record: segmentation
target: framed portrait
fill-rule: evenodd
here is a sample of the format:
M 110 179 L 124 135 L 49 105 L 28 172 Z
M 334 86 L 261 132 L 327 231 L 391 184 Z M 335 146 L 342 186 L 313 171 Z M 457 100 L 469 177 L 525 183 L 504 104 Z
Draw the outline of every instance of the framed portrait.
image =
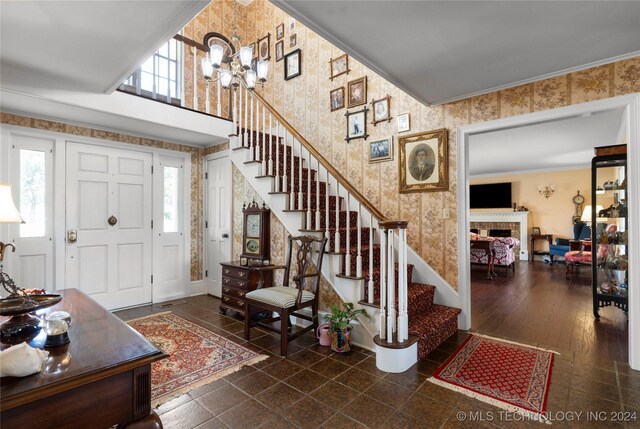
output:
M 531 232 L 532 235 L 541 235 L 541 232 L 540 227 L 532 227 Z
M 276 37 L 278 41 L 284 37 L 284 23 L 282 23 L 276 27 Z
M 295 18 L 292 18 L 292 16 L 289 20 L 289 30 L 290 32 L 294 32 L 296 27 L 296 22 Z
M 252 50 L 252 56 L 255 58 L 257 58 L 256 42 L 252 42 L 254 43 L 249 44 L 249 46 Z
M 373 163 L 378 162 L 392 160 L 393 158 L 393 137 L 391 136 L 386 138 L 382 139 L 375 140 L 370 142 L 369 147 L 369 163 Z
M 258 48 L 258 54 L 257 56 L 259 60 L 269 60 L 270 58 L 270 34 L 269 32 L 266 36 L 258 40 L 257 46 Z
M 290 34 L 290 47 L 295 47 L 297 43 L 297 36 L 296 34 L 292 34 L 291 36 Z
M 408 113 L 403 113 L 405 114 L 398 115 L 397 118 L 397 129 L 398 133 L 402 132 L 406 132 L 410 130 L 410 114 Z
M 340 109 L 345 107 L 344 91 L 344 87 L 340 87 L 335 89 L 330 92 L 330 106 L 332 112 Z
M 364 77 L 348 82 L 347 87 L 347 107 L 349 108 L 361 105 L 366 103 L 367 95 L 367 84 L 366 75 Z
M 363 138 L 365 139 L 369 136 L 366 132 L 366 116 L 369 109 L 365 107 L 360 110 L 352 112 L 346 112 L 345 115 L 347 118 L 347 135 L 345 139 L 348 143 L 354 139 Z
M 343 74 L 348 74 L 349 70 L 348 65 L 348 56 L 349 55 L 345 54 L 335 59 L 330 59 L 330 80 L 333 80 L 334 78 Z
M 398 141 L 399 147 L 399 174 L 400 178 L 399 189 L 400 193 L 431 191 L 448 191 L 448 130 L 444 128 L 431 131 L 400 137 Z
M 210 48 L 214 45 L 218 45 L 223 47 L 223 56 L 222 63 L 231 63 L 231 56 L 235 53 L 235 49 L 228 39 L 224 36 L 218 33 L 211 32 L 204 35 L 204 47 Z
M 377 123 L 385 121 L 391 121 L 390 110 L 390 98 L 391 98 L 388 94 L 386 97 L 378 100 L 371 100 L 373 116 L 372 124 L 375 126 Z
M 283 53 L 284 49 L 284 41 L 283 40 L 279 41 L 275 44 L 275 50 L 276 62 L 280 61 L 283 59 L 284 55 Z
M 297 49 L 285 55 L 284 60 L 284 79 L 288 80 L 301 75 L 301 50 Z

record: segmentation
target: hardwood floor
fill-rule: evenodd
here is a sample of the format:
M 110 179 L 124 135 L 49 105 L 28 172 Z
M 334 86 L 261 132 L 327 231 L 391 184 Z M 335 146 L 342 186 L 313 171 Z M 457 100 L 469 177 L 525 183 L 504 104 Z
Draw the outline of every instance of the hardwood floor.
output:
M 592 308 L 591 272 L 589 268 L 584 267 L 575 272 L 570 279 L 565 279 L 565 266 L 561 262 L 551 265 L 538 261 L 531 262 L 517 261 L 515 273 L 505 277 L 503 269 L 498 270 L 499 277 L 490 280 L 486 279 L 486 266 L 472 265 L 471 276 L 472 304 L 472 331 L 567 353 L 571 353 L 582 360 L 605 360 L 628 362 L 628 316 L 621 310 L 612 306 L 600 310 L 600 320 L 594 318 Z

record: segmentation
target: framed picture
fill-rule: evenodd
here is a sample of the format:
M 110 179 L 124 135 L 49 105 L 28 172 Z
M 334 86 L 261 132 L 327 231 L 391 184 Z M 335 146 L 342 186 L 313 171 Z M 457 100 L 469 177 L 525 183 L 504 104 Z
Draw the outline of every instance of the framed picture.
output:
M 444 128 L 431 131 L 400 137 L 398 141 L 399 147 L 399 174 L 400 178 L 399 193 L 430 191 L 448 191 L 448 130 Z
M 349 70 L 348 65 L 348 56 L 349 55 L 345 54 L 337 58 L 330 60 L 330 80 L 333 80 L 334 78 L 343 74 L 348 74 Z
M 258 58 L 257 57 L 256 43 L 254 42 L 250 44 L 249 45 L 249 46 L 252 50 L 252 55 L 254 58 Z
M 409 112 L 404 114 L 400 115 L 397 116 L 397 129 L 398 133 L 403 132 L 409 131 L 410 129 L 410 116 Z
M 369 136 L 366 132 L 366 114 L 369 109 L 366 107 L 358 111 L 344 113 L 347 118 L 347 135 L 345 139 L 348 143 L 354 139 L 363 138 L 365 139 Z
M 275 44 L 275 48 L 276 62 L 280 61 L 283 59 L 284 55 L 283 53 L 284 49 L 284 41 L 282 40 L 280 41 L 279 41 Z
M 224 36 L 218 33 L 211 32 L 204 35 L 204 47 L 210 48 L 214 45 L 218 45 L 223 47 L 223 56 L 222 63 L 231 63 L 231 56 L 235 53 L 235 49 L 228 39 Z
M 361 105 L 366 103 L 367 95 L 366 75 L 364 77 L 348 82 L 347 87 L 347 107 L 349 108 Z
M 298 76 L 301 74 L 301 50 L 297 49 L 285 55 L 284 60 L 285 61 L 284 68 L 284 79 L 288 80 Z
M 388 94 L 386 97 L 378 100 L 372 100 L 371 105 L 372 103 L 373 119 L 372 124 L 375 126 L 377 123 L 385 121 L 391 121 L 390 110 L 390 98 L 391 98 Z
M 257 71 L 257 65 L 258 59 L 257 57 L 253 57 L 251 61 L 250 68 L 255 71 L 256 69 Z
M 372 141 L 369 146 L 369 163 L 373 163 L 378 162 L 392 160 L 393 158 L 393 137 L 391 136 L 386 138 Z
M 541 232 L 540 227 L 532 227 L 531 232 L 532 235 L 541 235 Z
M 278 41 L 284 37 L 284 23 L 282 23 L 276 27 L 276 37 Z
M 258 40 L 258 54 L 257 56 L 259 60 L 269 60 L 270 58 L 270 34 L 269 32 L 266 36 Z
M 289 20 L 289 30 L 290 32 L 294 32 L 296 27 L 296 22 L 295 18 L 291 17 Z
M 340 87 L 335 89 L 330 92 L 330 106 L 332 112 L 340 109 L 345 107 L 344 91 L 344 87 Z
M 290 47 L 295 47 L 297 43 L 297 36 L 296 34 L 292 34 L 291 36 L 290 34 Z

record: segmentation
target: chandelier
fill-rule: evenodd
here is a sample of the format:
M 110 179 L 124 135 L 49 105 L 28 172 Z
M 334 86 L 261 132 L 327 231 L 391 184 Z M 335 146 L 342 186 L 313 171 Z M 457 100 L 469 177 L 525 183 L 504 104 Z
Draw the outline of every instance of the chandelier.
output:
M 234 0 L 233 23 L 233 34 L 230 42 L 233 47 L 240 46 L 239 50 L 231 56 L 231 61 L 228 65 L 228 68 L 223 68 L 224 47 L 215 44 L 210 47 L 210 51 L 202 60 L 202 69 L 204 77 L 209 85 L 210 80 L 219 81 L 224 89 L 231 87 L 236 88 L 241 84 L 248 90 L 254 90 L 257 80 L 262 84 L 266 81 L 269 62 L 262 60 L 257 61 L 256 70 L 251 69 L 253 53 L 252 47 L 240 45 L 240 37 L 237 33 L 237 29 L 236 12 L 237 2 Z

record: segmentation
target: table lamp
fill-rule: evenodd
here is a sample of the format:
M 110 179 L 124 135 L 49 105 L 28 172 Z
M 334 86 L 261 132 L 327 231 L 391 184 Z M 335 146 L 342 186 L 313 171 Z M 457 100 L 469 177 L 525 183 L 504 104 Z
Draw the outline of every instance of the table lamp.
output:
M 592 220 L 592 205 L 586 205 L 582 213 L 581 220 L 581 221 L 585 223 L 590 224 Z M 600 205 L 596 205 L 596 214 L 600 213 L 600 211 L 604 209 L 604 207 Z M 606 221 L 606 218 L 602 218 L 598 217 L 597 216 L 596 221 Z
M 5 252 L 9 247 L 15 253 L 15 244 L 0 242 L 0 283 L 9 296 L 0 300 L 0 316 L 14 316 L 0 326 L 0 341 L 7 343 L 17 343 L 23 340 L 27 341 L 38 333 L 40 329 L 40 319 L 28 313 L 53 305 L 62 299 L 60 295 L 46 294 L 34 296 L 30 295 L 22 288 L 18 287 L 10 276 L 2 270 Z M 23 223 L 23 220 L 15 206 L 12 198 L 10 185 L 0 184 L 0 223 Z

